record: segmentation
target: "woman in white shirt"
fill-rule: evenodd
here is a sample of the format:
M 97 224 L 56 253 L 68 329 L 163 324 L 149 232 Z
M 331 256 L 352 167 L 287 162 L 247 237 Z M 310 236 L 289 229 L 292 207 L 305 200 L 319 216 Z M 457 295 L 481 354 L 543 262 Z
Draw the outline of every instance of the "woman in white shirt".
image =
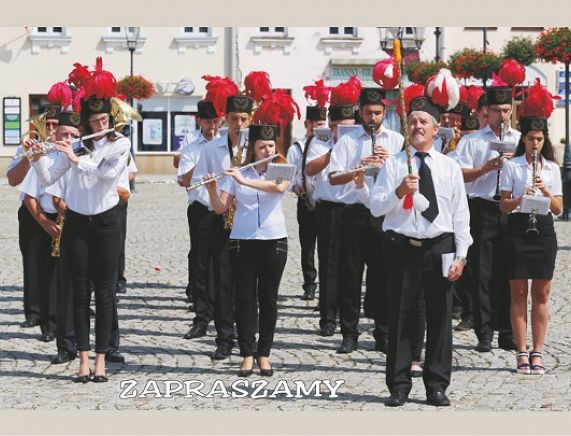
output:
M 213 209 L 219 214 L 225 213 L 235 198 L 236 207 L 229 245 L 230 260 L 236 288 L 236 320 L 240 353 L 243 358 L 239 376 L 246 377 L 253 373 L 254 355 L 257 351 L 257 362 L 262 376 L 273 376 L 273 369 L 268 359 L 272 346 L 277 316 L 277 296 L 280 282 L 286 264 L 288 247 L 285 220 L 282 210 L 282 198 L 288 187 L 288 182 L 265 181 L 268 161 L 242 171 L 232 167 L 225 172 L 228 176 L 221 185 L 219 194 L 216 182 L 207 183 L 208 191 Z M 277 126 L 256 124 L 249 127 L 249 141 L 245 163 L 251 163 L 270 156 L 278 152 L 276 145 L 278 130 Z M 259 336 L 257 350 L 255 346 L 256 321 L 259 317 Z M 286 163 L 285 159 L 281 154 L 273 161 Z
M 61 153 L 50 167 L 45 157 L 37 158 L 33 165 L 41 182 L 45 185 L 51 185 L 69 171 L 68 185 L 66 189 L 67 212 L 61 243 L 69 265 L 74 295 L 74 315 L 77 346 L 80 358 L 79 373 L 76 382 L 106 382 L 105 355 L 108 350 L 113 315 L 114 279 L 118 269 L 121 246 L 121 232 L 117 184 L 120 176 L 126 167 L 131 142 L 122 135 L 112 132 L 83 142 L 91 152 L 82 156 L 76 156 L 69 143 L 57 142 L 58 149 Z M 110 116 L 111 108 L 110 98 L 97 98 L 93 96 L 82 101 L 81 121 L 83 134 L 87 135 L 109 129 L 113 122 Z M 89 308 L 91 296 L 90 281 L 90 270 L 93 274 L 96 307 L 95 348 L 96 355 L 94 373 L 89 368 L 89 337 L 90 325 Z
M 519 120 L 522 134 L 513 159 L 509 160 L 502 173 L 500 186 L 501 192 L 500 208 L 502 212 L 509 213 L 506 253 L 511 293 L 511 321 L 517 349 L 516 357 L 517 361 L 516 372 L 524 374 L 544 374 L 544 369 L 542 352 L 548 323 L 548 302 L 557 249 L 557 241 L 553 223 L 553 214 L 558 215 L 562 210 L 562 190 L 559 166 L 555 162 L 552 144 L 548 136 L 547 119 L 542 117 L 526 117 Z M 526 194 L 548 197 L 550 212 L 545 215 L 535 215 L 537 222 L 535 226 L 539 234 L 529 231 L 533 226 L 530 214 L 521 212 L 522 196 Z M 526 350 L 528 280 L 531 279 L 531 324 L 533 347 L 529 356 Z M 537 153 L 536 168 L 536 179 L 532 180 L 534 152 Z

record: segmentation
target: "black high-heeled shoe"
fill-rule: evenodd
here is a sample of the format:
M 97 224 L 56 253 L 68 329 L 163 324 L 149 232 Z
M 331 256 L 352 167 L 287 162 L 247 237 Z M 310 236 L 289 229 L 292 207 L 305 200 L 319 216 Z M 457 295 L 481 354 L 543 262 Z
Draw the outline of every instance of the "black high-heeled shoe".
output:
M 254 363 L 252 360 L 252 364 L 251 367 L 247 369 L 241 368 L 238 372 L 238 376 L 241 377 L 247 377 L 253 374 L 253 369 Z
M 97 383 L 108 382 L 108 377 L 105 375 L 94 375 L 92 379 L 93 382 Z
M 85 375 L 79 375 L 77 376 L 72 380 L 76 383 L 87 383 L 93 379 L 93 372 L 90 371 L 89 374 Z
M 260 375 L 262 376 L 269 377 L 273 376 L 274 372 L 273 367 L 272 369 L 271 363 L 269 369 L 260 367 L 260 363 L 258 359 L 257 362 L 257 363 L 260 370 Z

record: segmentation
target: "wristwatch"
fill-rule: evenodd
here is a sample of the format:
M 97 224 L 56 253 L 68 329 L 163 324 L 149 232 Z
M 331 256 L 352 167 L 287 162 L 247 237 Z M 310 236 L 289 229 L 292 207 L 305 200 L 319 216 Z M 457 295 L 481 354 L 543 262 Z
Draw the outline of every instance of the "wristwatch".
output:
M 456 261 L 460 261 L 462 262 L 465 267 L 467 263 L 467 258 L 463 256 L 456 256 L 454 260 Z

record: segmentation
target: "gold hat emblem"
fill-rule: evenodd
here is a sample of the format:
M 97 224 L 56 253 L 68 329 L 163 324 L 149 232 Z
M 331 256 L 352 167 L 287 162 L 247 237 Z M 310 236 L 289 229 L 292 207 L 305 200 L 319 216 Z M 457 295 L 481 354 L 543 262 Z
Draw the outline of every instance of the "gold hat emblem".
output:
M 262 126 L 260 130 L 260 133 L 261 139 L 266 140 L 270 140 L 274 139 L 274 131 L 273 127 L 269 126 Z
M 102 110 L 104 105 L 103 100 L 97 99 L 89 99 L 88 102 L 88 107 L 90 111 L 95 112 L 100 111 Z
M 380 102 L 381 96 L 379 92 L 375 90 L 368 90 L 366 96 L 368 101 L 371 102 Z
M 497 90 L 496 93 L 495 98 L 496 96 L 496 101 L 501 103 L 504 102 L 508 101 L 508 96 L 507 92 L 502 90 Z
M 352 117 L 354 113 L 353 108 L 349 106 L 345 106 L 341 108 L 341 115 L 346 118 Z
M 249 99 L 246 97 L 240 96 L 238 96 L 234 98 L 234 106 L 237 110 L 246 111 L 247 111 L 249 103 Z
M 411 103 L 411 110 L 413 111 L 422 110 L 426 105 L 426 100 L 423 98 L 415 98 Z
M 477 128 L 479 123 L 478 124 L 478 119 L 473 117 L 470 117 L 466 119 L 465 124 L 468 130 L 473 130 Z
M 546 129 L 546 125 L 545 120 L 538 118 L 534 118 L 536 119 L 532 119 L 530 124 L 531 130 L 544 130 Z
M 80 117 L 79 115 L 75 113 L 71 113 L 69 116 L 70 121 L 73 125 L 78 126 L 80 125 Z

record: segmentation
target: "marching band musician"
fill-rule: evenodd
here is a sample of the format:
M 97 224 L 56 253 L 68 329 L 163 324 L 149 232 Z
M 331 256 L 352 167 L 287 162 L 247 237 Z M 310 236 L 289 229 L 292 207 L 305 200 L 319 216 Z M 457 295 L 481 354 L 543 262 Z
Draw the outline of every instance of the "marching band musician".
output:
M 461 171 L 455 161 L 434 150 L 433 141 L 438 129 L 439 110 L 427 97 L 418 97 L 411 101 L 407 123 L 411 140 L 410 152 L 413 157 L 409 165 L 406 150 L 384 162 L 370 196 L 371 212 L 374 216 L 385 215 L 383 227 L 389 242 L 391 255 L 387 260 L 389 264 L 388 273 L 390 312 L 386 381 L 391 394 L 386 406 L 401 406 L 407 401 L 411 386 L 411 336 L 415 333 L 410 330 L 411 317 L 416 316 L 416 305 L 419 292 L 423 291 L 426 304 L 427 337 L 425 362 L 423 376 L 428 402 L 436 406 L 447 406 L 450 402 L 444 393 L 450 381 L 452 358 L 451 308 L 452 304 L 451 281 L 457 280 L 463 272 L 467 250 L 472 241 L 469 231 L 469 214 Z M 428 206 L 420 213 L 414 209 L 405 209 L 403 197 L 414 193 L 414 203 L 420 192 L 428 202 Z M 445 252 L 455 256 L 447 275 L 443 275 L 442 256 Z M 408 174 L 408 165 L 413 166 L 413 174 Z
M 41 313 L 41 296 L 40 289 L 42 285 L 38 281 L 39 267 L 36 263 L 38 246 L 33 241 L 35 237 L 44 231 L 38 226 L 24 202 L 24 194 L 20 194 L 21 205 L 18 211 L 19 233 L 19 245 L 23 262 L 23 301 L 25 320 L 20 323 L 20 327 L 28 328 L 40 325 Z M 11 160 L 7 168 L 7 177 L 10 186 L 17 186 L 24 180 L 30 168 L 30 160 L 22 157 Z M 48 136 L 47 141 L 54 141 L 56 129 L 59 121 L 60 106 L 53 104 L 41 109 L 40 112 L 45 114 L 45 126 Z M 15 156 L 19 155 L 26 149 L 21 145 L 16 151 Z
M 50 167 L 45 157 L 35 156 L 33 165 L 41 182 L 45 185 L 52 185 L 69 170 L 69 182 L 66 188 L 66 221 L 62 239 L 63 250 L 67 251 L 74 292 L 74 316 L 77 345 L 80 356 L 80 367 L 76 382 L 104 382 L 108 380 L 105 369 L 105 354 L 108 350 L 111 331 L 114 292 L 113 285 L 117 273 L 121 246 L 121 234 L 118 205 L 117 181 L 127 164 L 130 141 L 120 134 L 111 132 L 84 142 L 90 150 L 89 156 L 76 156 L 69 143 L 58 142 L 58 150 L 62 152 Z M 96 68 L 91 74 L 85 96 L 81 102 L 81 120 L 83 133 L 88 134 L 105 131 L 114 122 L 110 119 L 111 105 L 110 98 L 116 94 L 116 82 L 112 74 L 102 69 L 102 60 L 98 57 Z M 94 372 L 92 376 L 89 366 L 89 332 L 90 328 L 89 307 L 91 292 L 89 284 L 91 267 L 92 268 L 96 303 L 96 354 Z
M 491 352 L 494 327 L 492 320 L 492 309 L 497 306 L 499 335 L 498 346 L 509 351 L 515 349 L 510 321 L 509 306 L 509 292 L 507 280 L 505 276 L 505 259 L 502 255 L 502 237 L 505 232 L 507 216 L 501 212 L 498 201 L 493 198 L 498 190 L 497 183 L 497 176 L 503 165 L 503 161 L 496 151 L 490 151 L 488 141 L 502 139 L 507 142 L 518 143 L 521 133 L 509 126 L 512 112 L 512 91 L 510 87 L 489 87 L 487 91 L 488 115 L 489 124 L 475 133 L 468 136 L 460 152 L 459 163 L 462 168 L 465 183 L 470 183 L 467 188 L 470 199 L 471 221 L 474 244 L 471 251 L 471 260 L 474 282 L 473 308 L 474 314 L 474 328 L 478 339 L 477 352 Z M 506 152 L 502 158 L 511 159 L 512 154 Z M 507 127 L 500 132 L 502 125 Z
M 219 129 L 222 119 L 216 112 L 214 106 L 211 102 L 199 101 L 197 104 L 198 113 L 197 118 L 197 123 L 200 127 L 199 135 L 188 133 L 183 140 L 177 174 L 177 180 L 180 185 L 186 188 L 190 185 L 190 181 L 195 167 L 202 151 L 209 142 L 219 137 Z M 186 290 L 187 302 L 192 303 L 192 277 L 191 273 L 192 269 L 192 243 L 188 253 L 188 282 Z M 191 226 L 191 206 L 196 200 L 198 192 L 194 190 L 188 191 L 189 205 L 187 212 L 187 219 L 189 227 L 190 238 L 191 244 L 193 239 L 192 235 L 193 229 L 199 226 Z
M 241 172 L 238 168 L 229 168 L 225 172 L 229 177 L 224 180 L 219 191 L 215 181 L 208 184 L 208 193 L 214 210 L 220 214 L 226 212 L 232 202 L 236 199 L 236 212 L 230 239 L 230 259 L 236 286 L 236 317 L 240 354 L 243 358 L 239 376 L 246 377 L 253 373 L 254 354 L 262 376 L 273 376 L 273 369 L 269 361 L 277 317 L 277 298 L 280 281 L 286 264 L 288 248 L 285 220 L 282 210 L 282 199 L 288 187 L 288 182 L 265 180 L 268 163 L 262 163 Z M 245 163 L 251 163 L 279 153 L 282 162 L 286 162 L 276 144 L 278 136 L 278 127 L 273 125 L 253 124 L 249 128 L 249 140 Z M 259 319 L 259 335 L 257 348 L 255 343 L 256 319 Z
M 332 132 L 331 138 L 326 143 L 314 137 L 306 149 L 307 157 L 305 172 L 307 176 L 314 177 L 314 188 L 313 197 L 316 202 L 317 224 L 318 224 L 317 243 L 319 266 L 319 309 L 320 315 L 319 328 L 319 334 L 325 337 L 334 335 L 337 325 L 339 313 L 339 301 L 341 289 L 341 275 L 343 268 L 341 261 L 341 250 L 343 227 L 343 210 L 345 205 L 339 201 L 343 189 L 342 185 L 333 186 L 329 183 L 328 176 L 332 150 L 339 137 L 337 126 L 342 125 L 351 125 L 355 124 L 354 113 L 354 108 L 362 85 L 356 78 L 340 84 L 331 90 L 331 99 L 328 114 L 330 128 Z
M 196 189 L 196 198 L 190 207 L 190 220 L 195 230 L 191 240 L 193 261 L 192 266 L 192 287 L 195 310 L 194 326 L 185 334 L 184 339 L 198 338 L 206 335 L 207 326 L 213 318 L 217 333 L 215 350 L 211 357 L 215 360 L 222 360 L 228 358 L 234 345 L 233 335 L 234 331 L 234 286 L 228 253 L 228 242 L 230 230 L 225 227 L 224 216 L 216 214 L 211 207 L 207 189 Z M 191 178 L 191 183 L 200 182 L 208 173 L 219 173 L 232 166 L 233 161 L 242 160 L 239 141 L 240 137 L 240 129 L 247 128 L 251 120 L 253 99 L 240 94 L 236 84 L 227 79 L 221 87 L 208 92 L 205 99 L 212 102 L 218 115 L 225 115 L 229 133 L 208 143 L 201 153 Z M 214 283 L 209 283 L 209 270 L 212 264 Z M 224 105 L 220 107 L 220 96 L 225 96 Z
M 341 137 L 333 149 L 329 171 L 329 180 L 332 185 L 344 185 L 339 200 L 345 204 L 343 215 L 343 224 L 342 263 L 346 266 L 341 279 L 340 308 L 341 331 L 344 339 L 336 352 L 347 353 L 357 350 L 359 331 L 358 327 L 361 301 L 361 285 L 365 262 L 368 268 L 368 275 L 374 274 L 373 278 L 369 276 L 367 291 L 376 293 L 366 296 L 365 300 L 370 299 L 374 308 L 376 348 L 382 351 L 387 333 L 387 323 L 385 306 L 386 292 L 384 269 L 378 267 L 381 263 L 381 244 L 380 221 L 371 217 L 369 209 L 362 202 L 352 174 L 335 177 L 335 173 L 363 165 L 381 166 L 390 156 L 399 152 L 402 148 L 404 137 L 398 133 L 381 126 L 385 115 L 385 105 L 386 91 L 381 88 L 362 88 L 359 98 L 359 113 L 362 120 L 362 128 Z M 376 146 L 373 154 L 371 129 L 374 133 Z M 372 177 L 367 177 L 368 183 L 372 183 Z
M 520 119 L 521 137 L 513 159 L 508 162 L 503 172 L 500 187 L 502 194 L 500 206 L 502 211 L 508 214 L 508 232 L 506 252 L 510 253 L 507 264 L 511 293 L 511 321 L 517 348 L 516 372 L 526 374 L 543 374 L 545 370 L 542 354 L 548 321 L 548 303 L 557 250 L 557 241 L 553 221 L 553 215 L 559 215 L 562 211 L 563 202 L 560 169 L 555 161 L 553 147 L 549 138 L 547 120 L 553 109 L 552 97 L 540 83 L 536 83 L 528 91 L 526 100 L 521 104 L 520 113 L 524 116 Z M 521 208 L 523 194 L 543 196 L 549 198 L 549 211 L 546 215 L 522 213 Z M 528 282 L 531 278 L 531 314 L 532 350 L 529 356 L 526 347 Z
M 313 178 L 303 173 L 307 164 L 307 155 L 305 151 L 314 135 L 314 129 L 325 125 L 327 114 L 326 108 L 317 106 L 307 106 L 306 111 L 306 119 L 304 123 L 306 130 L 305 137 L 293 143 L 289 148 L 287 154 L 287 159 L 290 164 L 296 165 L 296 176 L 291 189 L 298 196 L 297 207 L 297 219 L 299 227 L 299 235 L 301 250 L 301 266 L 303 277 L 303 300 L 313 300 L 315 296 L 317 272 L 314 263 L 314 257 L 317 235 L 317 219 L 314 205 L 312 204 Z

